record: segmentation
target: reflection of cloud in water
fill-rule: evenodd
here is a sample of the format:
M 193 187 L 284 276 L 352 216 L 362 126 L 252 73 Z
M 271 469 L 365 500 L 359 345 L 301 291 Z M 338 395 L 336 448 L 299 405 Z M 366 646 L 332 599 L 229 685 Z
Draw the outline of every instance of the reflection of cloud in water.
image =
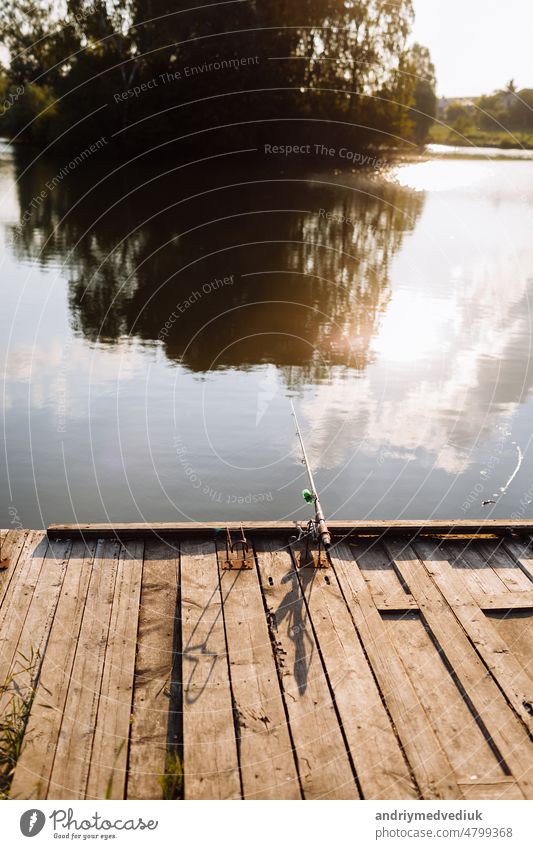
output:
M 255 425 L 258 426 L 263 418 L 273 400 L 279 392 L 279 387 L 276 370 L 271 367 L 267 367 L 265 375 L 260 381 L 257 394 L 257 399 L 256 418 Z
M 373 344 L 377 360 L 359 377 L 336 371 L 330 383 L 319 386 L 305 404 L 310 455 L 317 468 L 335 468 L 359 451 L 372 455 L 385 451 L 387 457 L 409 460 L 422 450 L 430 455 L 434 466 L 452 474 L 463 473 L 472 462 L 472 450 L 492 434 L 499 423 L 508 421 L 518 409 L 533 384 L 533 371 L 530 355 L 530 307 L 533 279 L 526 276 L 521 258 L 511 256 L 489 265 L 481 255 L 469 266 L 456 267 L 450 272 L 445 299 L 437 287 L 416 290 L 399 287 L 393 291 L 391 301 Z
M 82 418 L 86 417 L 89 390 L 93 397 L 115 390 L 118 394 L 120 384 L 124 381 L 135 380 L 146 373 L 146 350 L 132 342 L 107 346 L 94 346 L 94 356 L 87 355 L 87 347 L 81 340 L 72 341 L 64 345 L 58 337 L 46 343 L 33 346 L 22 346 L 13 351 L 2 365 L 2 372 L 5 382 L 5 407 L 10 408 L 19 403 L 23 406 L 28 405 L 28 391 L 31 390 L 31 408 L 35 410 L 55 405 L 59 397 L 66 395 L 71 399 L 69 414 Z

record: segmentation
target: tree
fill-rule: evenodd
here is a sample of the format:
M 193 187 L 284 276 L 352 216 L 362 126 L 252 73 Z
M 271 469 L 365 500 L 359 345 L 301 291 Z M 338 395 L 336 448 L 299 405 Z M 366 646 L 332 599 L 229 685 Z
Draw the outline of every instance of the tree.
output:
M 354 126 L 354 134 L 365 143 L 387 140 L 385 133 L 425 140 L 433 109 L 434 70 L 427 51 L 417 45 L 409 51 L 408 42 L 413 20 L 412 0 L 314 0 L 223 2 L 192 8 L 189 1 L 147 0 L 70 0 L 43 5 L 37 0 L 0 0 L 0 36 L 10 53 L 9 82 L 41 87 L 54 96 L 54 125 L 57 135 L 70 144 L 94 135 L 118 133 L 121 143 L 139 146 L 196 133 L 194 145 L 253 141 L 260 137 L 262 125 L 275 126 L 283 117 L 294 121 L 294 134 L 307 136 L 309 119 L 322 122 L 316 132 L 334 132 L 332 121 Z M 21 123 L 18 128 L 38 141 L 42 133 L 37 124 L 26 130 Z M 135 132 L 125 132 L 127 127 L 135 125 Z
M 465 134 L 472 129 L 473 125 L 471 113 L 469 109 L 464 104 L 456 102 L 449 105 L 446 111 L 446 123 L 460 134 Z
M 416 43 L 412 48 L 409 54 L 407 64 L 408 71 L 411 75 L 414 83 L 412 120 L 414 125 L 413 136 L 418 145 L 422 145 L 426 143 L 431 127 L 435 120 L 437 109 L 436 80 L 435 67 L 431 60 L 430 52 L 427 48 Z
M 533 130 L 533 89 L 524 89 L 517 92 L 509 111 L 509 124 L 512 129 L 527 131 Z

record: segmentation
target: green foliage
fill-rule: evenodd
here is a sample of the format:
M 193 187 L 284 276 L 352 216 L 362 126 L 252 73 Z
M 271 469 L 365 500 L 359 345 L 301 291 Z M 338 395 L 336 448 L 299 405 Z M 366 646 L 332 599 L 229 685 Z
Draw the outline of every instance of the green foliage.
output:
M 437 110 L 436 83 L 435 69 L 428 49 L 416 43 L 408 56 L 408 70 L 414 83 L 413 100 L 413 136 L 418 145 L 422 145 L 426 143 L 431 128 L 435 120 Z
M 524 89 L 516 93 L 515 97 L 509 109 L 509 124 L 513 129 L 527 131 L 533 131 L 533 89 Z
M 472 127 L 465 133 L 460 133 L 447 126 L 436 123 L 430 130 L 429 141 L 438 144 L 463 146 L 490 147 L 505 149 L 520 148 L 533 150 L 533 132 L 523 132 L 498 130 L 494 131 L 482 130 Z
M 111 800 L 113 797 L 113 783 L 115 776 L 115 766 L 126 744 L 126 740 L 122 740 L 118 748 L 115 753 L 114 760 L 114 765 L 112 770 L 110 771 L 108 779 L 106 783 L 105 798 L 107 800 Z
M 0 721 L 0 799 L 4 800 L 9 798 L 9 792 L 16 765 L 20 755 L 23 740 L 35 693 L 35 677 L 39 662 L 39 656 L 32 651 L 29 657 L 21 656 L 0 687 L 0 701 L 5 704 Z
M 164 800 L 176 800 L 182 798 L 183 788 L 183 763 L 177 752 L 169 751 L 166 756 L 165 767 L 165 772 L 160 778 L 161 787 Z
M 488 95 L 469 101 L 465 99 L 449 103 L 443 117 L 445 126 L 434 126 L 431 131 L 431 139 L 437 143 L 452 144 L 474 144 L 478 146 L 490 146 L 506 148 L 521 147 L 531 148 L 533 135 L 533 89 L 517 90 L 512 79 L 505 88 Z
M 123 145 L 143 146 L 196 132 L 195 147 L 204 139 L 212 146 L 221 133 L 213 129 L 225 124 L 224 140 L 242 143 L 277 125 L 280 119 L 292 120 L 291 133 L 306 137 L 309 133 L 309 120 L 315 121 L 315 132 L 333 132 L 326 122 L 339 121 L 363 143 L 388 144 L 411 140 L 423 143 L 434 114 L 434 70 L 427 51 L 418 45 L 407 47 L 413 20 L 412 0 L 400 0 L 393 4 L 379 0 L 302 0 L 214 4 L 204 10 L 165 0 L 72 0 L 42 4 L 33 0 L 0 0 L 0 38 L 9 50 L 8 85 L 22 85 L 27 93 L 16 110 L 12 109 L 3 127 L 41 144 L 61 135 L 71 146 L 92 136 L 110 135 L 135 123 L 135 131 L 119 135 Z
M 467 134 L 473 127 L 473 123 L 471 111 L 465 105 L 458 103 L 452 103 L 448 108 L 446 112 L 446 123 L 460 134 Z
M 517 91 L 513 81 L 511 81 L 506 88 L 489 95 L 481 97 L 476 101 L 476 106 L 479 111 L 478 123 L 481 130 L 495 131 L 504 129 L 514 131 L 526 131 L 533 130 L 533 89 L 525 89 Z

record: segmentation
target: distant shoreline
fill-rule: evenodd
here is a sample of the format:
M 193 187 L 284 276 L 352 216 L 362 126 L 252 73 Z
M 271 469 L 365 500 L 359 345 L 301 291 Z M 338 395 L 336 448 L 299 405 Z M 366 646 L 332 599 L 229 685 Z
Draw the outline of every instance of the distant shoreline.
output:
M 518 131 L 514 134 L 512 131 L 490 132 L 481 130 L 463 135 L 452 129 L 435 123 L 429 133 L 428 144 L 437 144 L 450 147 L 456 147 L 473 148 L 478 147 L 497 148 L 503 150 L 533 150 L 533 133 L 526 133 Z

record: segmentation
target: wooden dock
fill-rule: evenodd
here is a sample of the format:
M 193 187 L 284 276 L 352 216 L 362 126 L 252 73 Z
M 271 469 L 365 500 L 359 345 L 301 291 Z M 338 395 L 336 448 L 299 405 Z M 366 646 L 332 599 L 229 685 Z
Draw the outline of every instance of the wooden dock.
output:
M 16 799 L 359 799 L 533 799 L 533 523 L 331 523 L 335 541 L 328 569 L 295 568 L 294 526 L 276 523 L 247 525 L 246 534 L 253 546 L 253 569 L 237 571 L 224 569 L 224 530 L 216 525 L 111 526 L 56 526 L 47 532 L 18 530 L 2 531 L 0 598 L 0 714 L 6 717 L 15 699 L 33 699 L 9 796 Z

